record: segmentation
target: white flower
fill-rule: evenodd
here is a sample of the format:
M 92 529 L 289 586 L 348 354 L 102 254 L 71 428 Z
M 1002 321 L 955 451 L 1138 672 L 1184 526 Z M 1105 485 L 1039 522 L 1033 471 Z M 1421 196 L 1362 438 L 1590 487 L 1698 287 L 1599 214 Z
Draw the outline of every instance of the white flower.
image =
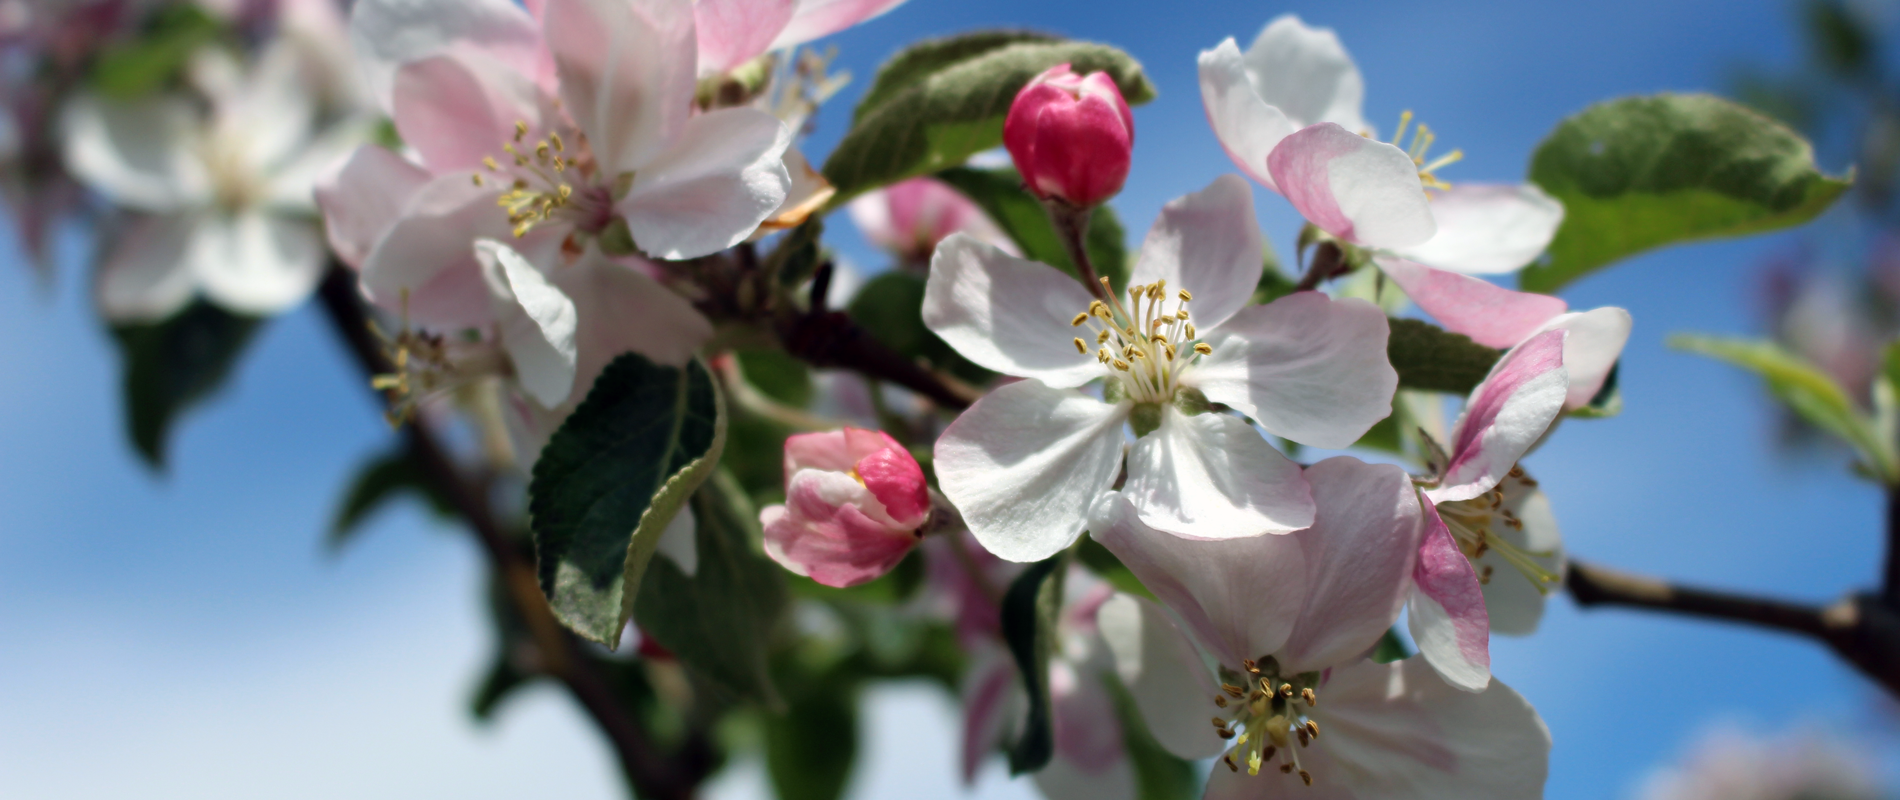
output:
M 233 312 L 270 315 L 299 303 L 314 288 L 324 269 L 323 241 L 315 223 L 312 190 L 317 173 L 345 153 L 364 136 L 361 125 L 345 123 L 313 137 L 314 105 L 300 81 L 295 55 L 286 47 L 273 46 L 247 75 L 238 75 L 238 66 L 209 51 L 194 64 L 193 77 L 210 102 L 207 117 L 185 96 L 163 95 L 126 102 L 84 94 L 71 101 L 62 119 L 67 167 L 76 177 L 114 203 L 140 214 L 107 254 L 98 279 L 97 298 L 106 318 L 117 321 L 155 320 L 171 315 L 200 293 Z
M 961 234 L 944 240 L 933 262 L 923 307 L 925 324 L 971 361 L 1003 374 L 1030 378 L 992 391 L 955 421 L 937 443 L 935 464 L 942 489 L 986 548 L 1010 561 L 1038 561 L 1071 544 L 1083 530 L 1090 501 L 1113 485 L 1123 463 L 1124 423 L 1132 423 L 1138 435 L 1128 455 L 1125 491 L 1147 524 L 1181 536 L 1222 539 L 1298 530 L 1312 524 L 1312 500 L 1298 469 L 1238 416 L 1205 412 L 1208 402 L 1223 404 L 1279 436 L 1318 447 L 1346 448 L 1389 411 L 1397 379 L 1385 356 L 1388 325 L 1382 312 L 1368 303 L 1302 291 L 1265 306 L 1247 306 L 1263 265 L 1264 249 L 1245 182 L 1229 174 L 1201 191 L 1168 203 L 1143 244 L 1127 298 L 1098 302 L 1081 286 L 1050 266 L 1015 258 Z M 1105 381 L 1103 400 L 1074 389 L 1097 378 Z

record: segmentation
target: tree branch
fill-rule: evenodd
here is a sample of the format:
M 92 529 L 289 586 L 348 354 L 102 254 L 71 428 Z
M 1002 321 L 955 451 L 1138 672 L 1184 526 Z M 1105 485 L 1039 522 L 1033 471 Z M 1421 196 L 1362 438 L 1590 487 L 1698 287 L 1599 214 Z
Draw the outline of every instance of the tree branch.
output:
M 541 592 L 529 554 L 495 517 L 482 482 L 466 476 L 423 418 L 416 418 L 401 428 L 411 456 L 433 488 L 452 503 L 474 534 L 495 574 L 499 576 L 516 608 L 531 631 L 544 673 L 561 681 L 612 744 L 627 779 L 639 797 L 672 800 L 691 798 L 704 774 L 704 758 L 674 758 L 660 749 L 596 668 L 584 645 L 556 621 Z M 394 371 L 369 327 L 369 318 L 358 294 L 354 273 L 333 264 L 318 293 L 329 319 L 367 376 Z
M 1888 486 L 1885 491 L 1885 519 L 1886 547 L 1882 588 L 1882 596 L 1889 608 L 1900 608 L 1900 487 Z
M 1804 636 L 1825 643 L 1840 656 L 1896 696 L 1900 696 L 1900 615 L 1880 596 L 1852 595 L 1826 607 L 1676 585 L 1656 578 L 1625 573 L 1573 561 L 1568 564 L 1564 586 L 1581 607 L 1620 606 L 1743 624 Z
M 845 313 L 815 308 L 809 312 L 782 316 L 776 325 L 779 340 L 788 353 L 815 366 L 848 368 L 868 377 L 897 384 L 926 397 L 941 406 L 956 410 L 967 409 L 980 395 L 966 387 L 951 382 L 879 342 Z

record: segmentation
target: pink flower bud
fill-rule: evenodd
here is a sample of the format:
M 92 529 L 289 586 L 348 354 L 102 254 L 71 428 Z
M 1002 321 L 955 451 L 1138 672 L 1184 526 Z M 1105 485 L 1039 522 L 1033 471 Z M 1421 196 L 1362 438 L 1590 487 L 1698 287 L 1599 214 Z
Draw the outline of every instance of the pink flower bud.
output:
M 1113 80 L 1105 73 L 1097 72 L 1082 76 L 1074 74 L 1067 63 L 1051 68 L 1034 79 L 1016 96 L 1005 123 L 1004 142 L 1028 188 L 1040 198 L 1057 198 L 1080 207 L 1098 205 L 1120 191 L 1129 171 L 1134 132 L 1131 112 Z
M 883 432 L 849 428 L 838 431 L 790 436 L 785 443 L 786 503 L 761 510 L 766 553 L 790 571 L 829 586 L 848 587 L 870 581 L 894 567 L 918 542 L 917 530 L 928 519 L 930 500 L 921 467 L 905 449 Z
M 1021 255 L 1013 242 L 976 204 L 948 185 L 929 177 L 917 177 L 866 193 L 849 203 L 848 211 L 854 223 L 871 243 L 893 254 L 903 263 L 927 265 L 940 241 L 954 233 L 963 232 L 1014 255 Z

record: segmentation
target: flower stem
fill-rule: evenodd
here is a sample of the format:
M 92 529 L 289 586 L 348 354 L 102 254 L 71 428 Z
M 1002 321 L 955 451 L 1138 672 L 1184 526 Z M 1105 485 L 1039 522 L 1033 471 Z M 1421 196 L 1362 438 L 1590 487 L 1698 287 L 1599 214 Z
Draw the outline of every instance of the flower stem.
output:
M 1086 240 L 1093 208 L 1074 205 L 1058 198 L 1050 198 L 1042 201 L 1052 224 L 1082 282 L 1098 300 L 1108 300 L 1107 293 L 1103 288 L 1088 254 Z

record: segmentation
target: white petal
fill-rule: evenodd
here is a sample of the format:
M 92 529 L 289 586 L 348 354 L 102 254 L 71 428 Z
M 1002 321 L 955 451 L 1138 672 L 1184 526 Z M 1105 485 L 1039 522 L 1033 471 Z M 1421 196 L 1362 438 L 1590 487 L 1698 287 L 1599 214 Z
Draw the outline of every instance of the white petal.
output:
M 1431 196 L 1431 211 L 1437 225 L 1437 233 L 1424 243 L 1397 249 L 1401 256 L 1437 268 L 1468 274 L 1508 273 L 1523 267 L 1544 251 L 1564 218 L 1563 205 L 1532 184 L 1500 185 L 1460 184 Z
M 1222 175 L 1202 190 L 1168 202 L 1147 234 L 1129 282 L 1143 286 L 1165 278 L 1170 296 L 1163 299 L 1172 307 L 1174 290 L 1185 289 L 1196 298 L 1189 304 L 1192 322 L 1202 329 L 1214 329 L 1249 302 L 1264 267 L 1265 243 L 1256 220 L 1250 187 L 1236 175 Z
M 1332 29 L 1306 27 L 1296 15 L 1286 14 L 1272 20 L 1255 39 L 1243 57 L 1249 78 L 1262 101 L 1281 110 L 1296 128 L 1324 122 L 1336 123 L 1353 134 L 1372 133 L 1362 116 L 1364 85 L 1362 76 Z
M 1168 750 L 1181 758 L 1200 759 L 1218 755 L 1226 746 L 1209 724 L 1208 700 L 1219 690 L 1192 644 L 1156 604 L 1140 597 L 1118 594 L 1098 609 L 1097 626 L 1112 655 L 1118 676 L 1131 695 L 1152 735 Z
M 1297 623 L 1279 655 L 1282 665 L 1296 671 L 1319 670 L 1344 664 L 1370 651 L 1396 620 L 1407 596 L 1407 579 L 1415 563 L 1421 511 L 1410 477 L 1399 467 L 1387 464 L 1367 464 L 1349 456 L 1336 456 L 1305 469 L 1318 511 L 1312 528 L 1290 536 L 1301 544 L 1306 571 L 1304 599 Z
M 1564 405 L 1566 412 L 1587 405 L 1601 389 L 1620 356 L 1634 322 L 1626 310 L 1615 307 L 1602 307 L 1585 312 L 1571 312 L 1552 319 L 1540 331 L 1561 329 L 1569 332 L 1565 342 L 1563 358 L 1569 377 L 1569 386 Z
M 1449 464 L 1440 465 L 1441 484 L 1427 492 L 1434 502 L 1467 500 L 1488 493 L 1516 464 L 1529 449 L 1543 437 L 1561 410 L 1570 383 L 1563 356 L 1567 348 L 1564 331 L 1547 331 L 1534 336 L 1505 354 L 1470 396 L 1449 441 Z
M 207 297 L 228 310 L 255 315 L 273 315 L 301 302 L 315 289 L 324 269 L 324 251 L 320 235 L 312 223 L 255 211 L 228 217 L 208 216 L 198 228 L 190 249 L 191 266 Z
M 1298 128 L 1281 111 L 1261 99 L 1247 75 L 1243 58 L 1233 39 L 1229 38 L 1213 49 L 1204 51 L 1199 56 L 1199 79 L 1204 109 L 1216 136 L 1231 159 L 1245 174 L 1271 189 L 1275 188 L 1267 163 L 1268 156 L 1279 142 Z
M 170 215 L 136 218 L 111 246 L 96 278 L 95 293 L 102 315 L 111 322 L 144 322 L 162 320 L 184 307 L 193 297 L 198 284 L 187 259 L 187 252 L 200 220 L 196 215 Z
M 431 178 L 427 171 L 378 145 L 361 145 L 345 160 L 332 166 L 315 184 L 314 193 L 323 214 L 325 232 L 330 245 L 340 259 L 351 266 L 361 268 L 370 251 L 395 222 L 402 210 Z
M 674 518 L 661 533 L 656 552 L 669 558 L 689 577 L 695 575 L 698 563 L 696 541 L 696 522 L 691 505 L 682 505 Z
M 213 97 L 214 114 L 213 123 L 223 141 L 243 141 L 240 156 L 245 167 L 254 174 L 263 175 L 274 171 L 285 163 L 311 135 L 311 124 L 317 113 L 317 101 L 306 86 L 299 55 L 294 45 L 283 39 L 276 39 L 260 54 L 228 97 Z
M 1268 165 L 1279 191 L 1314 225 L 1351 243 L 1378 248 L 1406 247 L 1430 240 L 1437 229 L 1413 159 L 1397 147 L 1357 135 L 1329 122 L 1304 128 L 1280 141 L 1268 158 Z
M 647 254 L 668 259 L 696 257 L 725 249 L 747 238 L 784 203 L 792 183 L 783 158 L 792 133 L 773 116 L 749 107 L 717 110 L 691 118 L 678 138 L 640 167 L 628 195 L 617 204 L 637 245 Z
M 516 377 L 522 388 L 542 406 L 551 409 L 566 400 L 575 383 L 577 313 L 573 301 L 514 250 L 492 239 L 478 239 L 473 245 L 489 288 L 502 343 L 513 363 Z
M 1533 554 L 1532 558 L 1553 575 L 1563 576 L 1565 561 L 1560 532 L 1546 494 L 1519 478 L 1508 478 L 1498 485 L 1504 497 L 1504 508 L 1511 511 L 1521 523 L 1521 528 L 1495 523 L 1490 532 L 1512 546 Z M 1492 632 L 1510 635 L 1526 635 L 1535 631 L 1541 619 L 1548 595 L 1501 556 L 1498 548 L 1492 548 L 1474 562 L 1479 568 L 1491 567 L 1493 577 L 1482 586 Z
M 324 131 L 268 176 L 263 203 L 274 211 L 289 213 L 309 213 L 317 210 L 316 200 L 319 181 L 345 167 L 346 163 L 354 158 L 354 152 L 367 141 L 372 130 L 372 121 L 364 117 L 337 123 Z M 395 174 L 380 176 L 394 185 L 406 182 L 414 165 L 404 165 L 391 170 Z M 399 203 L 423 181 L 417 179 L 412 186 L 392 186 L 390 190 L 396 194 L 395 202 Z
M 574 391 L 562 407 L 563 411 L 576 407 L 583 400 L 601 371 L 616 357 L 634 351 L 661 365 L 683 366 L 712 335 L 712 325 L 684 298 L 627 263 L 608 258 L 591 249 L 578 261 L 557 270 L 552 282 L 574 301 L 579 318 L 576 339 L 578 350 Z
M 791 47 L 829 35 L 876 17 L 901 4 L 905 0 L 800 0 L 793 18 L 770 46 L 774 50 Z
M 1034 782 L 1047 800 L 1135 800 L 1137 785 L 1132 764 L 1125 758 L 1118 759 L 1093 771 L 1064 757 L 1059 751 L 1045 767 L 1033 774 Z
M 351 11 L 350 38 L 367 83 L 384 110 L 391 111 L 394 74 L 403 64 L 454 50 L 479 54 L 526 74 L 534 74 L 541 45 L 539 27 L 524 9 L 509 0 L 358 0 Z
M 1533 708 L 1517 693 L 1495 679 L 1483 692 L 1465 693 L 1443 682 L 1421 658 L 1386 664 L 1366 662 L 1333 673 L 1315 710 L 1323 734 L 1312 749 L 1324 748 L 1339 768 L 1325 772 L 1314 770 L 1315 786 L 1333 780 L 1352 797 L 1413 797 L 1428 800 L 1522 800 L 1541 796 L 1548 769 L 1549 732 Z
M 549 48 L 553 52 L 565 108 L 582 128 L 603 172 L 610 176 L 643 168 L 686 129 L 696 87 L 697 59 L 692 3 L 681 0 L 548 0 L 543 20 Z
M 364 258 L 361 268 L 362 287 L 370 300 L 390 311 L 402 312 L 406 293 L 411 320 L 427 328 L 452 331 L 483 325 L 492 320 L 486 289 L 470 244 L 477 238 L 507 239 L 512 234 L 504 212 L 496 205 L 494 189 L 474 186 L 464 175 L 443 175 L 430 181 L 414 194 Z
M 960 232 L 942 241 L 933 257 L 922 308 L 922 318 L 928 328 L 977 365 L 1008 375 L 1033 378 L 1059 388 L 1078 386 L 1106 373 L 1092 354 L 1078 353 L 1072 339 L 1083 338 L 1086 346 L 1093 348 L 1092 328 L 1071 326 L 1072 317 L 1089 309 L 1093 298 L 1077 281 L 1046 265 L 1014 257 Z
M 1280 650 L 1295 625 L 1304 595 L 1306 566 L 1304 552 L 1294 536 L 1270 536 L 1214 541 L 1192 541 L 1154 530 L 1141 521 L 1128 501 L 1116 491 L 1098 497 L 1090 512 L 1090 535 L 1109 549 L 1178 616 L 1195 639 L 1224 666 L 1240 670 L 1243 659 L 1258 659 Z
M 1171 408 L 1164 411 L 1159 429 L 1138 439 L 1128 455 L 1128 477 L 1123 490 L 1148 525 L 1174 534 L 1197 539 L 1225 539 L 1291 532 L 1313 524 L 1313 498 L 1299 467 L 1266 442 L 1259 433 L 1240 419 L 1216 412 L 1189 416 Z
M 1307 445 L 1337 449 L 1349 446 L 1390 412 L 1398 378 L 1387 358 L 1388 323 L 1380 309 L 1360 299 L 1334 300 L 1316 292 L 1298 292 L 1263 306 L 1247 307 L 1207 338 L 1214 351 L 1184 371 L 1182 383 L 1200 389 L 1210 400 L 1228 405 L 1255 420 L 1270 433 Z
M 1129 404 L 1110 405 L 1076 392 L 1053 389 L 1036 380 L 1023 380 L 992 391 L 967 410 L 945 430 L 935 445 L 935 467 L 943 493 L 956 505 L 974 536 L 992 553 L 1009 561 L 1028 562 L 1045 559 L 1072 544 L 1084 529 L 1091 501 L 1111 486 L 1121 466 L 1122 430 Z
M 83 183 L 118 204 L 143 211 L 162 212 L 178 210 L 208 202 L 210 181 L 196 150 L 200 132 L 196 114 L 188 102 L 178 97 L 157 95 L 130 102 L 116 102 L 82 94 L 71 101 L 62 114 L 60 129 L 64 142 L 66 167 Z

